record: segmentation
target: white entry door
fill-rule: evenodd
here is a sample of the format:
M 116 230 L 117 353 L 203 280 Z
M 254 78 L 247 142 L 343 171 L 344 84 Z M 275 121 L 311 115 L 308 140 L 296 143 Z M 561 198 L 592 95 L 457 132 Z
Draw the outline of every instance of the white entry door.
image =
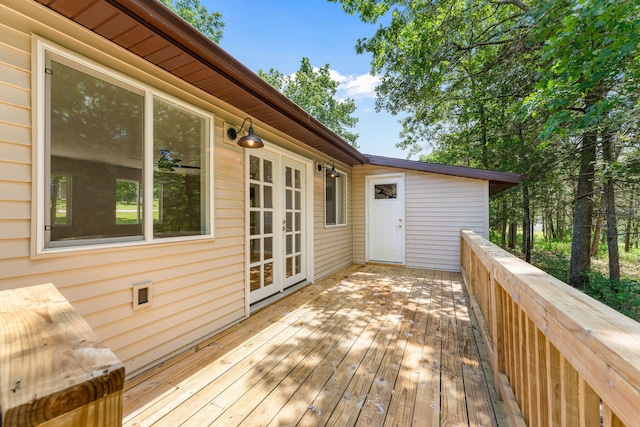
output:
M 266 150 L 248 156 L 249 183 L 248 218 L 249 278 L 250 304 L 256 302 L 282 291 L 287 287 L 306 279 L 305 164 L 296 161 Z
M 402 175 L 386 175 L 384 176 L 373 176 L 367 177 L 368 239 L 368 260 L 390 263 L 404 263 L 405 226 L 404 221 L 404 190 L 403 186 L 404 180 Z

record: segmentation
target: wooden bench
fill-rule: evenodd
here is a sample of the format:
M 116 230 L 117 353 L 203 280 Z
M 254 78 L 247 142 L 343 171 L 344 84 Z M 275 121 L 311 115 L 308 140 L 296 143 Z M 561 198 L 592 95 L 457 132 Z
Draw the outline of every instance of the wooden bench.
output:
M 124 367 L 112 352 L 104 345 L 96 334 L 52 284 L 45 284 L 31 287 L 4 291 L 0 291 L 0 426 L 122 426 Z

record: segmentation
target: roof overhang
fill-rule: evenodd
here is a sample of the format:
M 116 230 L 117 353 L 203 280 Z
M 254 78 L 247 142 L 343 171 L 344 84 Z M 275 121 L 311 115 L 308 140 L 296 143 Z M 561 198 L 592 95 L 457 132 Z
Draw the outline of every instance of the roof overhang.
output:
M 155 0 L 35 0 L 42 4 L 187 82 L 239 109 L 251 117 L 296 139 L 304 144 L 348 165 L 362 164 L 367 160 L 361 153 L 258 76 L 159 2 Z
M 489 181 L 489 192 L 491 196 L 508 189 L 519 184 L 525 177 L 520 174 L 508 172 L 501 172 L 457 166 L 444 165 L 419 161 L 405 160 L 373 155 L 364 155 L 368 160 L 368 164 L 373 165 L 417 171 L 434 173 L 465 178 L 479 179 Z

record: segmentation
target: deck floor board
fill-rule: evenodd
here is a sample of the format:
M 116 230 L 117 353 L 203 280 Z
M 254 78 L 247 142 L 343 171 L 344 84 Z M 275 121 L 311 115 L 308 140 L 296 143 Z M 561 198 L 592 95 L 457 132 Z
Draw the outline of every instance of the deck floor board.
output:
M 487 383 L 486 361 L 479 360 L 484 352 L 476 334 L 459 274 L 446 272 L 405 268 L 401 266 L 366 265 L 348 267 L 255 313 L 251 317 L 203 343 L 128 381 L 125 385 L 124 426 L 264 426 L 439 425 L 504 426 L 504 410 Z

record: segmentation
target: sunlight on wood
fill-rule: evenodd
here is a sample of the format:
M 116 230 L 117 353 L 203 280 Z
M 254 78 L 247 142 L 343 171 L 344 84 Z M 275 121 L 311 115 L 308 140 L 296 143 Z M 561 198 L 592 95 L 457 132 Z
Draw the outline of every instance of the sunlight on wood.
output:
M 301 425 L 410 424 L 433 425 L 448 422 L 464 425 L 504 425 L 505 415 L 491 385 L 493 373 L 485 371 L 489 361 L 481 361 L 480 354 L 487 354 L 473 332 L 474 321 L 468 311 L 467 298 L 457 273 L 411 269 L 395 266 L 365 265 L 348 267 L 255 313 L 248 319 L 230 328 L 197 347 L 127 382 L 125 386 L 125 426 L 150 425 L 247 425 Z

